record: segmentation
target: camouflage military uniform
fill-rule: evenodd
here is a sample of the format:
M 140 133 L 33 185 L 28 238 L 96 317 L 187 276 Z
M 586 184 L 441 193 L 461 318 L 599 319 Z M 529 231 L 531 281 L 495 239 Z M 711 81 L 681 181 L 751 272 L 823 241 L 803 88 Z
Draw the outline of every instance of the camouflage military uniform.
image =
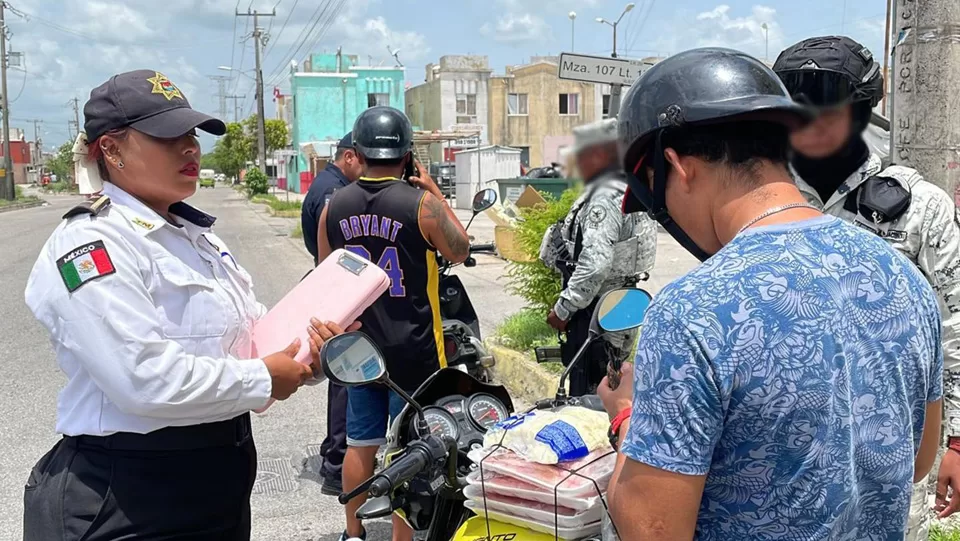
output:
M 561 234 L 569 254 L 574 254 L 577 231 L 582 231 L 582 248 L 574 271 L 554 308 L 557 315 L 567 322 L 575 312 L 588 308 L 594 300 L 607 291 L 636 283 L 639 275 L 653 268 L 655 260 L 657 236 L 655 223 L 644 214 L 624 216 L 620 210 L 626 186 L 621 174 L 610 170 L 590 183 L 572 207 L 570 212 L 562 224 Z M 610 344 L 626 354 L 630 351 L 635 332 L 605 334 Z M 557 254 L 550 250 L 549 231 L 541 248 L 541 260 L 550 267 L 557 268 Z M 574 218 L 577 224 L 571 227 Z
M 797 185 L 811 203 L 823 208 L 824 212 L 855 224 L 878 234 L 917 265 L 930 282 L 940 301 L 943 322 L 944 374 L 944 435 L 960 435 L 960 334 L 960 216 L 954 202 L 943 190 L 924 180 L 916 170 L 901 166 L 891 166 L 881 171 L 881 159 L 873 154 L 867 162 L 844 182 L 824 205 L 816 190 L 796 175 Z M 912 194 L 910 205 L 899 218 L 890 223 L 877 225 L 869 218 L 846 208 L 844 204 L 847 196 L 872 176 L 894 179 Z M 906 538 L 910 540 L 926 540 L 931 513 L 929 502 L 929 482 L 925 480 L 915 485 Z M 936 469 L 932 475 L 936 478 Z

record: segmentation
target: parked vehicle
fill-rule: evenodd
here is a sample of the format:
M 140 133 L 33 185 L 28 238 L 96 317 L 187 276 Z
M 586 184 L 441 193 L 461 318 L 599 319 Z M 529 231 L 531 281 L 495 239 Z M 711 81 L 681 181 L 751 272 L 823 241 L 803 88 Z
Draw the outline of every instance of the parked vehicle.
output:
M 442 369 L 430 377 L 411 397 L 390 381 L 382 355 L 375 344 L 360 331 L 333 337 L 320 352 L 323 371 L 330 380 L 348 386 L 381 383 L 398 393 L 408 403 L 389 429 L 385 468 L 349 493 L 339 495 L 339 500 L 342 505 L 366 491 L 370 497 L 357 512 L 357 517 L 363 520 L 386 517 L 399 510 L 416 533 L 416 538 L 428 541 L 466 541 L 457 537 L 457 531 L 467 521 L 486 520 L 475 516 L 465 505 L 464 489 L 468 486 L 466 478 L 476 469 L 467 456 L 470 451 L 481 448 L 486 431 L 507 418 L 514 412 L 514 404 L 504 386 L 485 384 L 457 369 Z M 642 290 L 625 288 L 607 293 L 594 312 L 590 336 L 570 366 L 579 361 L 590 342 L 605 332 L 623 331 L 640 325 L 651 296 Z M 603 410 L 598 396 L 568 398 L 562 389 L 569 367 L 561 379 L 560 388 L 555 397 L 539 401 L 534 409 L 550 409 L 574 405 Z M 505 539 L 520 541 L 544 538 L 544 534 L 517 527 Z
M 433 162 L 430 167 L 430 174 L 434 179 L 443 194 L 447 198 L 453 197 L 455 191 L 456 173 L 456 165 L 452 162 L 445 162 L 441 163 Z
M 212 169 L 201 169 L 199 172 L 199 187 L 206 187 L 215 188 L 215 171 Z

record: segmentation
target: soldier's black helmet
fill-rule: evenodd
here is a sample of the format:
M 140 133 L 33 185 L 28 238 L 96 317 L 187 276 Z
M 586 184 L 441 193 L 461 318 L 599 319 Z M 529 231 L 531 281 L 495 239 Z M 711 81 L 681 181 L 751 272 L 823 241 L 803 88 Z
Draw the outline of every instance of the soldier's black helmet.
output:
M 354 147 L 358 153 L 368 159 L 381 160 L 398 160 L 410 152 L 412 145 L 413 133 L 411 123 L 404 113 L 394 108 L 383 106 L 376 106 L 365 110 L 357 117 L 352 131 Z
M 745 121 L 767 121 L 793 128 L 801 126 L 812 118 L 812 111 L 794 102 L 776 74 L 760 61 L 742 52 L 723 48 L 699 48 L 676 54 L 651 67 L 632 86 L 624 98 L 618 120 L 618 134 L 621 160 L 627 174 L 628 188 L 623 204 L 624 213 L 646 211 L 689 251 L 703 261 L 709 257 L 680 229 L 667 212 L 665 200 L 666 170 L 661 134 L 668 129 Z M 637 176 L 643 164 L 652 166 L 655 180 L 651 189 L 644 174 Z
M 775 71 L 795 100 L 801 103 L 824 108 L 859 102 L 868 102 L 871 109 L 879 103 L 883 96 L 883 76 L 881 68 L 867 48 L 849 37 L 841 36 L 825 36 L 806 39 L 788 48 L 781 53 L 774 64 Z

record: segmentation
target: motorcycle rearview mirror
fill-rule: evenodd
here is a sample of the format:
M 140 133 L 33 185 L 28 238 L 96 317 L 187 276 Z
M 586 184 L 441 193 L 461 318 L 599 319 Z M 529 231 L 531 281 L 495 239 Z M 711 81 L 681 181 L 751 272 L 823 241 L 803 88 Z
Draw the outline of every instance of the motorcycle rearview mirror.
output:
M 334 337 L 325 342 L 320 352 L 320 358 L 323 372 L 330 381 L 348 387 L 376 383 L 381 383 L 396 393 L 416 410 L 418 415 L 418 431 L 422 430 L 421 434 L 428 430 L 422 408 L 417 402 L 391 380 L 387 372 L 384 358 L 378 346 L 363 332 L 349 332 Z
M 586 353 L 589 347 L 602 333 L 626 331 L 640 326 L 652 299 L 649 293 L 642 289 L 636 288 L 620 288 L 608 292 L 602 296 L 593 313 L 589 329 L 588 336 L 569 364 L 561 375 L 557 393 L 553 405 L 561 405 L 566 402 L 566 381 L 572 369 Z
M 488 188 L 475 194 L 472 204 L 472 209 L 473 215 L 464 229 L 468 229 L 477 215 L 482 212 L 492 207 L 497 202 L 497 194 L 496 190 Z
M 604 295 L 595 310 L 591 324 L 592 329 L 596 332 L 617 332 L 629 330 L 638 327 L 642 324 L 646 312 L 652 300 L 651 296 L 646 290 L 635 288 L 624 288 L 613 290 Z

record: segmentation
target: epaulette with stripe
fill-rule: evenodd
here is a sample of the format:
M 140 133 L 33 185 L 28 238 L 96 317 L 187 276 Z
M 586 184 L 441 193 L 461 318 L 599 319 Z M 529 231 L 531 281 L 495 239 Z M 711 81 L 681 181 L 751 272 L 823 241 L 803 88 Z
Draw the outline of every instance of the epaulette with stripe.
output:
M 104 195 L 93 201 L 89 200 L 73 207 L 62 216 L 63 219 L 67 219 L 82 214 L 87 214 L 94 216 L 98 215 L 102 210 L 109 206 L 110 202 L 110 198 L 108 196 Z

